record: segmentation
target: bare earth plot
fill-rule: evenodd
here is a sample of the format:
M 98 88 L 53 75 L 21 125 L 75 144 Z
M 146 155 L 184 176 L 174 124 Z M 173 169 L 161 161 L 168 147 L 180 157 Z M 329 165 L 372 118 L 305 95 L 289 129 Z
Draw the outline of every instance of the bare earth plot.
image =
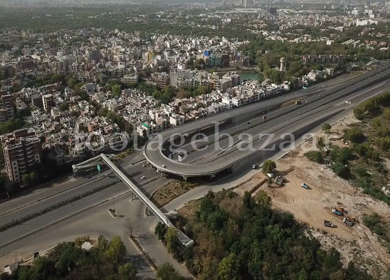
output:
M 296 220 L 307 225 L 311 230 L 307 233 L 316 237 L 325 248 L 335 247 L 341 254 L 345 266 L 352 260 L 356 264 L 365 267 L 375 276 L 386 279 L 383 273 L 390 268 L 390 256 L 378 239 L 368 228 L 363 225 L 363 216 L 376 212 L 381 216 L 390 220 L 390 207 L 384 203 L 361 193 L 360 189 L 351 186 L 349 182 L 338 177 L 328 167 L 309 161 L 304 155 L 306 142 L 277 162 L 277 169 L 281 171 L 295 168 L 291 172 L 284 176 L 288 181 L 282 188 L 269 188 L 266 183 L 259 188 L 265 191 L 272 199 L 273 208 L 292 213 Z M 341 217 L 334 215 L 331 211 L 332 207 L 343 207 L 348 211 L 348 215 L 357 219 L 358 223 L 352 227 L 347 227 L 342 221 Z M 342 131 L 353 119 L 349 117 L 332 126 L 332 131 Z M 338 228 L 329 228 L 324 226 L 324 220 L 332 221 Z M 254 186 L 250 182 L 238 187 L 237 192 L 241 194 L 249 189 L 240 189 L 246 185 Z M 300 186 L 304 182 L 312 189 L 306 190 Z M 341 140 L 336 140 L 332 143 L 342 146 Z M 255 175 L 254 181 L 258 183 L 260 175 Z

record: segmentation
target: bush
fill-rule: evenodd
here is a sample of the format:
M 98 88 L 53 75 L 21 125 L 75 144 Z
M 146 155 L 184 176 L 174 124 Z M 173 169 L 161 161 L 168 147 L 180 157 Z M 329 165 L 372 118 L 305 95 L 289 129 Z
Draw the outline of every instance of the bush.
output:
M 390 105 L 390 93 L 385 93 L 378 96 L 373 97 L 360 104 L 359 105 L 359 106 L 354 109 L 354 114 L 356 118 L 360 120 L 363 119 L 364 115 L 367 114 L 372 114 L 377 112 L 380 110 L 380 106 L 382 106 L 386 107 Z
M 371 125 L 375 128 L 377 128 L 381 127 L 381 122 L 380 118 L 375 118 L 371 121 Z
M 384 110 L 382 114 L 383 118 L 387 120 L 390 120 L 390 109 L 388 108 Z
M 340 162 L 344 164 L 345 164 L 352 158 L 353 154 L 351 149 L 347 147 L 340 148 L 339 146 L 334 146 L 329 155 L 330 159 L 334 162 Z
M 356 119 L 361 120 L 364 118 L 364 111 L 360 108 L 354 108 L 353 113 L 354 111 L 354 115 Z
M 382 137 L 386 137 L 390 136 L 390 129 L 386 127 L 380 127 L 376 132 L 377 136 Z
M 345 130 L 344 133 L 344 139 L 348 140 L 353 143 L 357 143 L 362 142 L 365 140 L 365 137 L 363 133 L 360 128 L 352 128 L 354 129 Z
M 360 177 L 369 177 L 369 175 L 366 169 L 360 166 L 358 166 L 353 169 L 353 173 Z
M 364 216 L 363 221 L 364 225 L 368 227 L 371 231 L 372 232 L 378 235 L 384 242 L 387 246 L 389 250 L 390 248 L 390 234 L 387 228 L 388 227 L 385 221 L 382 220 L 380 216 L 376 213 L 373 214 L 369 216 Z
M 310 151 L 304 154 L 309 160 L 317 163 L 321 163 L 323 162 L 323 158 L 321 152 L 317 151 Z
M 365 142 L 367 143 L 358 144 L 354 144 L 353 146 L 353 150 L 359 155 L 365 158 L 370 159 L 375 161 L 379 161 L 380 159 L 380 155 L 378 151 L 371 147 L 369 143 Z
M 376 144 L 380 149 L 384 151 L 388 151 L 390 148 L 390 137 L 381 137 L 376 140 Z
M 333 166 L 332 164 L 332 169 L 336 174 L 337 175 L 342 178 L 347 179 L 350 177 L 350 172 L 349 168 L 345 166 L 342 162 L 336 162 Z
M 324 139 L 323 137 L 320 137 L 317 142 L 317 147 L 321 148 L 325 146 Z
M 324 125 L 323 123 L 322 130 L 325 131 L 329 131 L 331 129 L 331 125 L 329 123 L 325 123 Z

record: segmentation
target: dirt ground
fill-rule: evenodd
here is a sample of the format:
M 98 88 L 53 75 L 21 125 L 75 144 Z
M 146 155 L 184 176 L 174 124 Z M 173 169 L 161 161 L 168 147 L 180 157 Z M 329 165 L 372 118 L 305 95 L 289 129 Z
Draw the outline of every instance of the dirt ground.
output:
M 276 162 L 278 171 L 294 168 L 294 170 L 284 176 L 288 182 L 281 188 L 271 188 L 264 184 L 258 189 L 265 190 L 272 199 L 273 208 L 292 213 L 296 220 L 307 225 L 312 229 L 307 232 L 316 237 L 326 249 L 334 247 L 340 251 L 344 265 L 353 260 L 355 264 L 365 267 L 374 275 L 384 279 L 383 271 L 390 269 L 390 256 L 377 238 L 368 228 L 364 226 L 362 220 L 363 216 L 375 212 L 385 218 L 390 216 L 390 207 L 381 201 L 377 201 L 366 195 L 362 194 L 360 190 L 350 185 L 349 182 L 338 177 L 328 167 L 309 161 L 304 154 L 309 143 L 304 143 Z M 337 135 L 342 135 L 342 130 L 355 121 L 352 116 L 341 120 L 332 126 L 331 142 L 341 146 L 345 145 Z M 343 207 L 348 211 L 347 215 L 355 218 L 359 221 L 354 227 L 348 227 L 342 223 L 342 218 L 331 213 L 332 207 Z M 332 221 L 338 228 L 329 228 L 324 226 L 324 220 Z M 249 181 L 237 189 L 238 194 L 245 192 L 240 188 L 252 183 Z M 304 182 L 312 189 L 308 190 L 300 186 Z M 255 175 L 254 182 L 258 182 L 258 176 Z M 318 136 L 324 136 L 323 131 Z

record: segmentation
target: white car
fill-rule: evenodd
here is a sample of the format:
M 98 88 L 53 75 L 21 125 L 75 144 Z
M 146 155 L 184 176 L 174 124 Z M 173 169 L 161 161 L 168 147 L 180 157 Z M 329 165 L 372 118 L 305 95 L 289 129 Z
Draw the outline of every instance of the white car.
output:
M 161 165 L 162 168 L 166 168 L 166 166 L 165 165 Z
M 146 179 L 146 176 L 142 176 L 141 179 L 142 180 Z

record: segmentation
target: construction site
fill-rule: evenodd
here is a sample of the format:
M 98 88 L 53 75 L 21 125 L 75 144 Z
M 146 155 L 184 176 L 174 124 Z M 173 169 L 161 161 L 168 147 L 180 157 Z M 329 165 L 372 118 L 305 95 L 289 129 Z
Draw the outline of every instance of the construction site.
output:
M 357 265 L 365 268 L 378 278 L 389 279 L 384 276 L 390 267 L 390 256 L 387 249 L 376 234 L 372 233 L 363 223 L 363 218 L 374 213 L 384 218 L 386 223 L 390 223 L 390 208 L 387 204 L 362 193 L 361 189 L 353 186 L 346 180 L 339 177 L 326 165 L 314 163 L 305 157 L 306 147 L 313 140 L 309 140 L 276 161 L 277 168 L 271 180 L 260 171 L 249 180 L 238 186 L 235 191 L 241 195 L 248 191 L 254 195 L 260 190 L 265 191 L 272 199 L 272 208 L 293 214 L 297 221 L 307 226 L 307 235 L 316 237 L 326 249 L 335 248 L 340 252 L 345 267 L 351 260 Z M 351 122 L 356 121 L 350 116 L 333 125 L 332 132 L 341 133 Z M 346 145 L 336 136 L 332 141 L 341 145 Z M 321 131 L 318 136 L 325 135 Z

